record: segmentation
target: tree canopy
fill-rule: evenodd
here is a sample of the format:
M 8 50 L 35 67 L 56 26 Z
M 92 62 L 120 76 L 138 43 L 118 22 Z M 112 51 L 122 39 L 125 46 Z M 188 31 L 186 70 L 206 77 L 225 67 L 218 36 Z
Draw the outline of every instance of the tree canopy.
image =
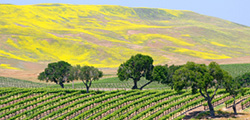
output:
M 235 79 L 237 81 L 238 81 L 241 86 L 245 86 L 246 87 L 250 85 L 250 72 L 247 72 L 242 75 L 237 76 Z
M 163 66 L 160 65 L 156 66 L 153 68 L 151 80 L 159 82 L 163 81 L 161 80 L 166 80 L 168 77 L 168 70 L 167 66 Z
M 210 114 L 213 118 L 214 116 L 214 109 L 212 103 L 211 103 L 215 95 L 217 90 L 222 87 L 223 87 L 223 85 L 228 78 L 228 73 L 221 69 L 219 65 L 217 63 L 213 62 L 212 62 L 207 66 L 204 64 L 197 64 L 193 62 L 187 62 L 184 66 L 179 69 L 175 71 L 174 76 L 174 89 L 178 91 L 183 89 L 184 88 L 191 87 L 193 93 L 195 93 L 199 91 L 202 96 L 204 97 L 208 104 L 210 110 Z M 208 90 L 210 89 L 214 89 L 214 91 L 211 95 Z
M 148 80 L 150 81 L 144 85 L 139 89 L 141 89 L 153 81 L 152 79 L 151 81 L 152 76 L 151 76 L 153 69 L 153 61 L 152 57 L 151 57 L 147 55 L 138 54 L 134 56 L 133 56 L 128 60 L 124 63 L 119 66 L 117 76 L 118 74 L 118 78 L 122 81 L 132 79 L 134 82 L 134 87 L 133 85 L 132 89 L 138 89 L 137 82 L 140 81 L 141 77 L 145 77 L 147 81 Z
M 71 69 L 71 74 L 73 79 L 77 80 L 81 80 L 84 84 L 86 88 L 88 94 L 89 92 L 89 88 L 90 88 L 93 81 L 98 80 L 103 76 L 103 72 L 98 70 L 99 69 L 92 67 L 94 66 L 84 66 L 82 67 L 79 65 L 75 66 Z
M 69 82 L 71 81 L 70 76 L 70 70 L 72 66 L 68 63 L 64 61 L 58 61 L 60 62 L 49 63 L 47 68 L 45 68 L 44 72 L 40 73 L 38 77 L 39 80 L 48 82 L 48 81 L 52 82 L 56 82 L 55 83 L 60 85 L 63 89 L 64 88 L 64 84 L 65 82 Z
M 233 107 L 234 114 L 237 114 L 235 99 L 239 94 L 244 95 L 245 91 L 245 89 L 243 87 L 249 86 L 250 82 L 250 73 L 245 73 L 245 74 L 237 76 L 236 78 L 233 78 L 229 75 L 225 77 L 227 77 L 229 78 L 225 80 L 224 86 L 226 90 L 234 99 L 232 109 Z
M 174 81 L 173 76 L 176 70 L 177 70 L 183 66 L 181 65 L 172 65 L 168 67 L 167 63 L 165 66 L 167 70 L 166 75 L 166 79 L 162 79 L 161 82 L 163 84 L 165 84 L 171 87 L 172 90 L 174 86 Z

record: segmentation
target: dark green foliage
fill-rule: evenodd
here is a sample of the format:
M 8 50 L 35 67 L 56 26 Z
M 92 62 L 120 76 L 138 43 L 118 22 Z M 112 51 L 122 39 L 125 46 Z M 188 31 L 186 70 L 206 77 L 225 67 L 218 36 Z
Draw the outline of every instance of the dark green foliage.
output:
M 244 74 L 236 77 L 235 80 L 238 81 L 241 86 L 245 86 L 245 87 L 250 85 L 250 72 L 248 72 Z
M 192 71 L 185 67 L 183 67 L 179 69 L 175 71 L 175 72 L 173 76 L 174 82 L 174 86 L 173 86 L 176 91 L 179 91 L 183 89 L 184 88 L 188 89 L 187 88 L 191 85 L 191 82 L 194 76 L 194 71 Z
M 228 75 L 227 77 L 229 78 L 227 79 L 226 80 L 224 84 L 224 88 L 225 87 L 227 92 L 234 98 L 233 101 L 233 107 L 232 107 L 234 111 L 234 114 L 237 114 L 236 106 L 235 102 L 236 98 L 239 94 L 244 95 L 245 91 L 246 90 L 242 88 L 245 86 L 248 86 L 250 81 L 250 73 L 245 73 L 245 74 L 238 76 L 234 79 L 230 76 Z
M 173 89 L 174 83 L 173 74 L 174 76 L 175 71 L 182 67 L 182 65 L 173 65 L 169 66 L 169 68 L 167 64 L 164 66 L 168 67 L 167 69 L 167 78 L 166 79 L 162 79 L 161 83 L 164 84 L 166 84 L 170 86 L 171 88 L 172 89 Z
M 69 72 L 71 68 L 71 65 L 68 63 L 64 61 L 58 61 L 60 62 L 56 62 L 48 64 L 48 66 L 45 70 L 45 71 L 39 74 L 38 79 L 42 81 L 51 82 L 55 82 L 55 83 L 60 85 L 63 89 L 64 88 L 64 84 L 65 82 L 69 82 L 71 81 L 70 77 L 70 73 Z
M 164 80 L 168 79 L 168 70 L 167 66 L 163 66 L 159 65 L 157 67 L 156 65 L 153 69 L 152 75 L 152 79 L 151 80 L 159 82 L 163 80 Z
M 70 71 L 72 79 L 77 80 L 82 80 L 82 81 L 86 87 L 87 91 L 88 94 L 89 92 L 89 88 L 91 87 L 92 81 L 99 80 L 99 77 L 100 79 L 103 75 L 103 72 L 98 70 L 99 69 L 92 67 L 94 66 L 84 66 L 82 67 L 79 65 L 72 67 L 71 72 Z
M 240 91 L 241 87 L 240 82 L 238 80 L 234 79 L 230 76 L 227 77 L 229 78 L 225 80 L 224 85 L 224 86 L 226 90 L 230 95 L 237 96 Z
M 117 76 L 118 74 L 118 78 L 122 81 L 126 80 L 133 79 L 134 83 L 134 87 L 133 85 L 132 89 L 138 89 L 137 84 L 141 77 L 145 77 L 148 81 L 149 79 L 150 81 L 144 85 L 139 89 L 142 89 L 146 85 L 152 82 L 153 80 L 150 79 L 152 79 L 152 74 L 151 76 L 153 69 L 153 59 L 149 56 L 140 54 L 136 54 L 138 55 L 133 56 L 128 60 L 124 63 L 119 66 Z
M 225 81 L 229 79 L 229 76 L 227 72 L 221 69 L 219 65 L 217 63 L 213 62 L 210 63 L 208 67 L 204 64 L 196 64 L 193 62 L 187 62 L 184 66 L 179 69 L 175 71 L 173 78 L 174 78 L 174 89 L 178 91 L 183 90 L 181 89 L 191 87 L 193 91 L 191 92 L 196 93 L 198 90 L 203 97 L 204 97 L 208 104 L 210 110 L 210 114 L 213 118 L 214 116 L 214 109 L 212 103 L 211 103 L 215 95 L 217 90 L 222 87 L 222 86 L 225 82 Z M 207 91 L 212 88 L 214 88 L 215 89 L 213 94 L 211 94 Z

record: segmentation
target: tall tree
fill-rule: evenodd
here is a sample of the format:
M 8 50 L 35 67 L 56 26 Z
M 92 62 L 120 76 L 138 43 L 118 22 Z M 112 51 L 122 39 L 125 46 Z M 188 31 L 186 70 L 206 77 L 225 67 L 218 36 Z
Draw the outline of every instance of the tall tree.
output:
M 150 81 L 141 87 L 139 88 L 141 89 L 152 82 L 154 81 L 151 79 L 151 75 L 153 70 L 153 60 L 150 56 L 146 55 L 138 54 L 134 56 L 133 56 L 128 60 L 124 63 L 119 66 L 118 73 L 117 72 L 118 78 L 122 81 L 132 79 L 134 83 L 134 87 L 133 85 L 132 89 L 138 89 L 137 82 L 140 81 L 141 77 L 145 77 L 147 81 L 148 80 Z
M 75 66 L 71 69 L 71 75 L 74 80 L 82 80 L 82 81 L 84 84 L 86 88 L 87 92 L 88 93 L 89 93 L 89 89 L 91 86 L 93 81 L 98 80 L 103 76 L 103 72 L 98 70 L 99 69 L 92 67 L 94 66 L 84 66 L 82 67 L 79 65 Z
M 176 78 L 175 76 L 174 86 L 175 90 L 180 90 L 188 86 L 192 88 L 192 92 L 194 93 L 198 91 L 199 91 L 202 96 L 204 97 L 208 104 L 210 112 L 210 114 L 213 118 L 215 116 L 214 111 L 213 105 L 212 104 L 212 100 L 213 100 L 217 90 L 224 84 L 226 78 L 227 80 L 228 78 L 225 74 L 226 72 L 222 70 L 218 64 L 214 62 L 211 62 L 208 67 L 204 64 L 196 64 L 193 62 L 186 62 L 188 63 L 182 67 L 184 68 L 178 69 L 175 73 Z M 213 89 L 214 89 L 213 93 L 211 94 L 207 91 L 212 88 Z M 187 86 L 184 84 L 188 82 Z
M 64 88 L 64 84 L 65 82 L 69 82 L 71 81 L 70 76 L 70 72 L 69 72 L 71 68 L 71 65 L 68 63 L 64 61 L 60 61 L 58 62 L 50 63 L 47 68 L 45 68 L 44 72 L 40 73 L 38 77 L 39 80 L 44 81 L 44 79 L 47 83 L 48 81 L 52 82 L 56 82 L 55 83 L 60 85 L 63 89 Z

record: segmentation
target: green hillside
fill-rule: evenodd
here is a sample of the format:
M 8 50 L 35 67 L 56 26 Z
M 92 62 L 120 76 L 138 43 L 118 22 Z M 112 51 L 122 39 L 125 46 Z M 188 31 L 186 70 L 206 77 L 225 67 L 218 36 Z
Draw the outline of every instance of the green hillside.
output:
M 245 26 L 234 23 L 217 18 L 198 14 L 190 11 L 147 8 L 134 8 L 118 6 L 104 5 L 80 5 L 58 4 L 19 5 L 7 5 L 1 4 L 0 9 L 0 68 L 11 69 L 28 69 L 22 62 L 45 64 L 54 61 L 64 60 L 72 64 L 79 64 L 92 65 L 96 67 L 117 67 L 131 56 L 137 53 L 142 53 L 152 56 L 155 64 L 177 63 L 189 60 L 209 59 L 222 59 L 246 56 L 250 56 L 249 50 L 250 48 L 250 28 Z

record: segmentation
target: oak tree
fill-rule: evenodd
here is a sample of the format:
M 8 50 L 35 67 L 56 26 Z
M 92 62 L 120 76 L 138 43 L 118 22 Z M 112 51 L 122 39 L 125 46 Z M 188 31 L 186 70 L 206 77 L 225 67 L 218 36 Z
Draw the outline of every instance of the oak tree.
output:
M 212 62 L 207 66 L 204 64 L 197 64 L 193 62 L 187 62 L 182 68 L 175 71 L 174 78 L 175 79 L 174 84 L 174 89 L 177 90 L 181 90 L 186 87 L 191 87 L 193 93 L 195 93 L 199 91 L 200 94 L 204 97 L 208 104 L 210 112 L 210 114 L 213 118 L 215 116 L 214 111 L 213 104 L 212 106 L 212 101 L 214 98 L 218 89 L 223 87 L 223 85 L 228 78 L 226 72 L 220 68 L 220 67 L 217 63 L 213 62 Z M 214 91 L 211 93 L 210 94 L 209 89 L 213 89 Z
M 118 78 L 122 81 L 132 79 L 134 83 L 134 87 L 133 85 L 132 89 L 138 89 L 137 82 L 140 81 L 141 78 L 143 77 L 147 78 L 145 79 L 150 81 L 146 83 L 146 84 L 139 88 L 141 89 L 152 82 L 154 81 L 150 78 L 153 76 L 151 76 L 153 69 L 153 60 L 150 56 L 146 55 L 138 54 L 134 56 L 133 56 L 128 60 L 124 63 L 119 66 L 117 76 L 118 74 Z
M 172 90 L 174 86 L 174 81 L 173 76 L 176 70 L 177 70 L 183 66 L 181 65 L 172 65 L 168 67 L 167 63 L 165 66 L 166 68 L 167 66 L 167 75 L 166 73 L 167 77 L 167 78 L 162 80 L 161 83 L 164 84 L 165 84 L 171 87 Z
M 224 88 L 225 87 L 227 92 L 234 98 L 233 105 L 232 107 L 235 115 L 237 115 L 236 102 L 235 104 L 236 98 L 239 94 L 241 95 L 245 95 L 243 94 L 247 91 L 243 88 L 246 87 L 248 87 L 250 83 L 250 73 L 245 73 L 245 74 L 237 76 L 236 78 L 232 78 L 229 74 L 228 77 L 227 75 L 228 79 L 227 78 L 224 84 Z
M 64 84 L 65 82 L 69 82 L 71 81 L 70 76 L 70 72 L 69 72 L 72 66 L 68 63 L 64 61 L 58 61 L 60 62 L 49 63 L 47 68 L 45 68 L 44 72 L 40 73 L 38 77 L 39 80 L 49 82 L 49 81 L 51 82 L 55 82 L 55 83 L 60 85 L 63 89 L 64 88 Z
M 84 66 L 82 67 L 79 65 L 75 66 L 74 66 L 71 71 L 71 75 L 74 77 L 71 77 L 75 80 L 81 80 L 84 84 L 86 88 L 88 94 L 93 81 L 98 80 L 103 76 L 103 72 L 98 70 L 98 69 L 92 66 Z

